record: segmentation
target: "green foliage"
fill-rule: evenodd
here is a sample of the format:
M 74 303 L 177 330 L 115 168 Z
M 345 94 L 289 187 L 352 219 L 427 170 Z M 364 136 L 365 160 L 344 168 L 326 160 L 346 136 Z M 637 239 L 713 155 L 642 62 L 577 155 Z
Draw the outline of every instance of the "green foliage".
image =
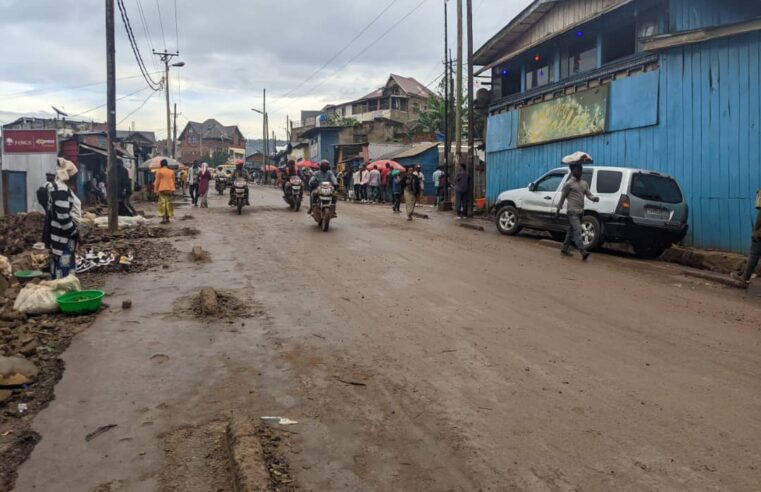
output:
M 229 159 L 229 154 L 222 150 L 217 149 L 208 157 L 206 161 L 210 167 L 215 168 L 220 165 L 227 163 Z
M 330 126 L 345 127 L 352 127 L 357 125 L 360 123 L 356 119 L 349 117 L 344 117 L 336 114 L 330 117 L 328 122 Z

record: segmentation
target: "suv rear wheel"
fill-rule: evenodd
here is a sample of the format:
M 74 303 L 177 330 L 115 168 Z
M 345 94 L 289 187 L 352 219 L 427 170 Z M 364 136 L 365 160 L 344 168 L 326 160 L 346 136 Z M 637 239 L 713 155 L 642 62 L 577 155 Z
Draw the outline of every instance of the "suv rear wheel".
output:
M 516 235 L 522 228 L 519 223 L 518 212 L 514 206 L 508 205 L 509 206 L 502 207 L 497 214 L 496 225 L 500 233 L 507 235 Z
M 582 240 L 587 250 L 593 250 L 599 248 L 602 244 L 602 227 L 599 221 L 595 216 L 587 215 L 582 218 L 581 225 L 581 232 Z

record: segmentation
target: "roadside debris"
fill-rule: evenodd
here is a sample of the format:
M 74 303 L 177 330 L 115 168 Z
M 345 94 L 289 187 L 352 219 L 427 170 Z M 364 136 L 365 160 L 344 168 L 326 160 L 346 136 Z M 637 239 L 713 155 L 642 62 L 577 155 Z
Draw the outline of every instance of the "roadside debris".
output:
M 109 424 L 97 428 L 94 432 L 88 433 L 85 437 L 85 441 L 89 442 L 100 435 L 118 426 L 115 424 Z
M 128 299 L 123 301 L 122 302 L 122 309 L 127 310 L 132 308 L 132 300 Z
M 214 289 L 210 288 L 205 288 L 200 291 L 199 302 L 200 310 L 203 315 L 212 315 L 217 313 L 219 306 L 217 293 Z
M 334 380 L 335 379 L 340 382 L 348 385 L 357 386 L 367 386 L 367 384 L 363 382 L 360 382 L 348 380 L 343 379 L 337 376 L 334 376 Z
M 0 386 L 18 386 L 30 384 L 37 378 L 39 371 L 36 365 L 25 358 L 13 356 L 9 357 L 5 356 L 0 356 Z
M 200 246 L 194 246 L 191 251 L 190 256 L 192 261 L 200 263 L 205 263 L 211 261 L 210 254 Z
M 287 425 L 291 425 L 298 424 L 298 421 L 292 420 L 284 417 L 268 416 L 263 416 L 259 418 L 265 422 L 269 424 Z

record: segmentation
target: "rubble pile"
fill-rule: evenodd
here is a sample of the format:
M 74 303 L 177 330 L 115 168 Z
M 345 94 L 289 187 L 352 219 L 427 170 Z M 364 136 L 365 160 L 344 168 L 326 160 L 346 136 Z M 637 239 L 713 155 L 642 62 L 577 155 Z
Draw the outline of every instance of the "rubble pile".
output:
M 11 257 L 22 253 L 30 249 L 36 243 L 41 241 L 44 222 L 44 215 L 36 212 L 31 213 L 10 215 L 0 218 L 0 255 Z

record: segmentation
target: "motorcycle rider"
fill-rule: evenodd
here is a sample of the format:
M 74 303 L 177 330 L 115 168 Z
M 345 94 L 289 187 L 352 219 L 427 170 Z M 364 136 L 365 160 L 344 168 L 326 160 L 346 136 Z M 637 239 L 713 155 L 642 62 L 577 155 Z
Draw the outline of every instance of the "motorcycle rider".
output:
M 237 178 L 241 178 L 246 180 L 246 182 L 250 181 L 250 176 L 248 172 L 244 168 L 243 161 L 239 160 L 235 162 L 235 169 L 232 174 L 230 179 L 233 184 Z M 232 206 L 235 204 L 234 200 L 235 188 L 234 184 L 230 189 L 229 201 L 229 205 Z M 244 192 L 246 206 L 250 206 L 249 197 L 249 190 L 247 185 Z
M 312 176 L 309 182 L 310 188 L 310 205 L 308 214 L 311 214 L 313 206 L 316 200 L 319 184 L 323 182 L 329 182 L 333 185 L 334 189 L 332 200 L 333 215 L 337 218 L 337 214 L 335 213 L 337 198 L 338 181 L 336 176 L 330 168 L 330 163 L 326 160 L 322 160 L 320 163 L 320 168 Z
M 282 184 L 282 188 L 285 195 L 286 186 L 289 182 L 291 177 L 298 176 L 297 170 L 296 169 L 294 160 L 289 160 L 286 167 L 284 169 L 281 174 Z

